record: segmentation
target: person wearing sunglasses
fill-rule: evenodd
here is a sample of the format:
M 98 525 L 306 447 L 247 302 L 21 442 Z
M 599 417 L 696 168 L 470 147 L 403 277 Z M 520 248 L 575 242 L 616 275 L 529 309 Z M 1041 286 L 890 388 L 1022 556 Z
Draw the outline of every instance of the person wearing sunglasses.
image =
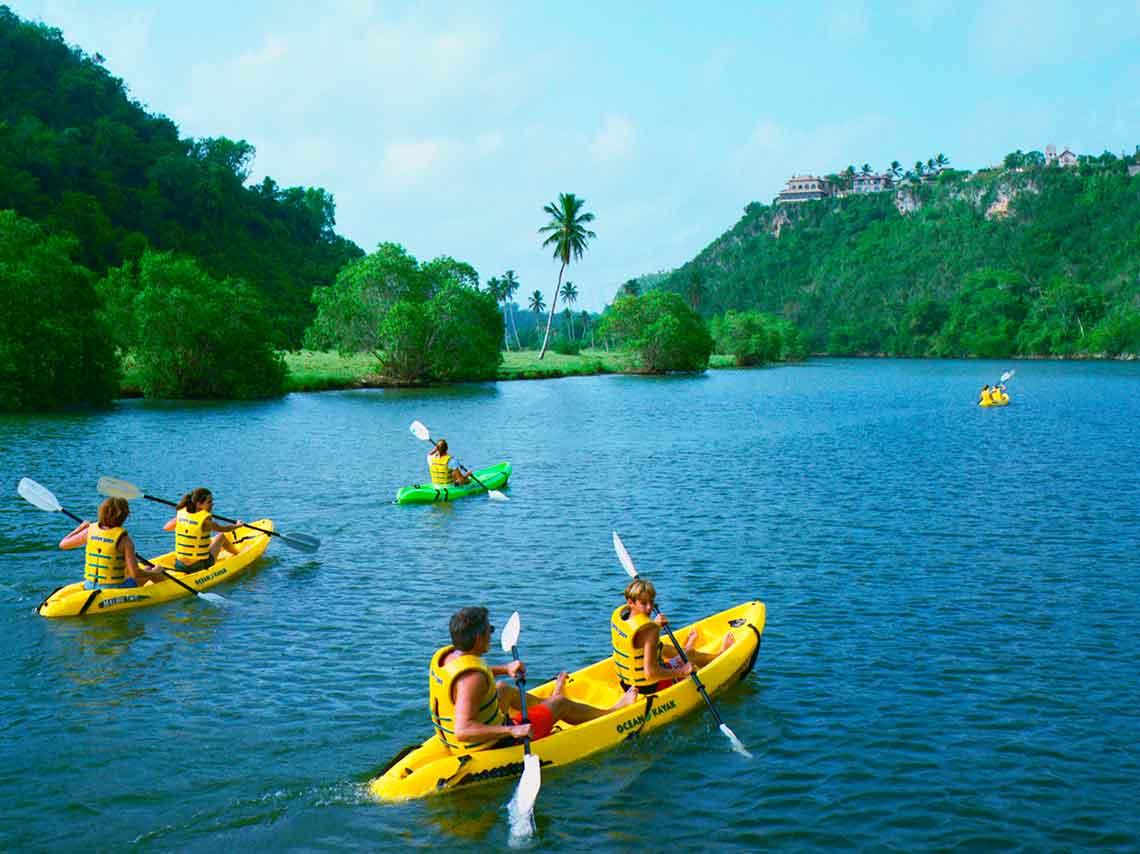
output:
M 518 689 L 509 681 L 496 681 L 497 676 L 506 676 L 515 679 L 525 677 L 525 667 L 519 659 L 503 665 L 488 665 L 482 658 L 490 649 L 494 629 L 485 607 L 464 607 L 451 616 L 449 628 L 452 643 L 435 651 L 429 669 L 429 702 L 432 721 L 440 740 L 454 751 L 468 751 L 509 745 L 528 737 L 535 740 L 548 736 L 557 720 L 577 724 L 599 717 L 633 702 L 637 695 L 633 689 L 628 690 L 614 706 L 604 709 L 571 700 L 563 692 L 567 673 L 560 673 L 551 696 L 542 698 L 527 694 L 528 723 L 522 723 Z

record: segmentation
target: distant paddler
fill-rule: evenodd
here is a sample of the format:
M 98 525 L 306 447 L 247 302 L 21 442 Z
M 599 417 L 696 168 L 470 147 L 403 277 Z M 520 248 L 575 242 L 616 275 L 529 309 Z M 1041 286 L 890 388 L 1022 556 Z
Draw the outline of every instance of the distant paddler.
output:
M 458 461 L 449 454 L 448 445 L 446 439 L 439 439 L 428 454 L 427 458 L 432 485 L 438 488 L 444 488 L 456 485 L 466 485 L 471 477 L 462 471 Z

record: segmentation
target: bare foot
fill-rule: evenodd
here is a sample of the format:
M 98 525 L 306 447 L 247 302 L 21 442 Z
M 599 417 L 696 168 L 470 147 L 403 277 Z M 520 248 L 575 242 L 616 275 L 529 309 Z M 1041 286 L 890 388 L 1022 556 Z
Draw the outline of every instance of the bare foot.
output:
M 721 651 L 722 652 L 728 649 L 735 641 L 734 635 L 730 632 L 725 634 L 725 636 L 722 642 Z
M 691 653 L 696 646 L 698 638 L 698 632 L 694 629 L 689 631 L 689 633 L 684 644 L 685 653 Z
M 553 700 L 562 698 L 564 694 L 564 687 L 569 673 L 563 671 L 558 674 L 555 683 L 555 685 L 551 694 L 551 699 Z
M 617 703 L 610 708 L 610 711 L 616 710 L 631 704 L 637 699 L 639 695 L 636 687 L 631 686 L 622 696 Z

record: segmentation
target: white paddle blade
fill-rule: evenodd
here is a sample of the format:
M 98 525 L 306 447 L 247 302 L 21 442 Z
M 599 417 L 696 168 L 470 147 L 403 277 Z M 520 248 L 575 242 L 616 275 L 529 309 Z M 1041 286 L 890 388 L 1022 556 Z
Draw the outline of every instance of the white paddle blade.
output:
M 638 573 L 631 557 L 621 541 L 616 531 L 613 531 L 613 544 L 620 561 L 629 575 L 634 578 L 638 578 Z
M 430 441 L 430 434 L 427 427 L 419 421 L 417 420 L 412 422 L 409 429 L 419 440 Z
M 63 510 L 53 493 L 35 481 L 25 477 L 19 481 L 17 489 L 20 496 L 40 509 L 50 512 L 57 512 Z
M 510 499 L 503 493 L 501 491 L 492 489 L 487 492 L 491 500 L 506 502 Z
M 319 549 L 321 542 L 317 537 L 301 533 L 289 532 L 284 532 L 277 535 L 283 542 L 297 550 L 308 553 L 315 553 Z
M 532 837 L 535 829 L 533 817 L 534 808 L 541 785 L 541 764 L 538 756 L 528 753 L 524 758 L 523 773 L 508 808 L 510 819 L 510 844 L 512 848 L 519 847 Z
M 753 759 L 753 755 L 747 750 L 743 744 L 728 726 L 727 724 L 721 723 L 719 727 L 721 731 L 730 741 L 734 751 L 749 759 Z
M 502 648 L 504 652 L 510 653 L 513 648 L 517 646 L 517 641 L 521 630 L 520 617 L 519 613 L 515 611 L 508 620 L 501 634 L 501 640 Z
M 99 479 L 97 489 L 99 493 L 111 497 L 117 497 L 129 500 L 137 499 L 143 495 L 142 491 L 135 485 L 127 481 L 105 476 Z
M 230 601 L 222 595 L 206 591 L 198 592 L 198 598 L 205 600 L 217 605 L 229 605 Z

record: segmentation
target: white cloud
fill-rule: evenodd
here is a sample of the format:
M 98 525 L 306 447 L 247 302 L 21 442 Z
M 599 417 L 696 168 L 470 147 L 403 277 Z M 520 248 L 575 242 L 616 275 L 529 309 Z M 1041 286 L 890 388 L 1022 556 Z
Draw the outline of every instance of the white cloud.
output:
M 382 176 L 386 184 L 399 186 L 415 183 L 431 170 L 441 163 L 445 150 L 450 147 L 438 141 L 427 140 L 412 142 L 394 142 L 385 147 L 382 163 Z
M 602 163 L 612 164 L 629 160 L 633 154 L 636 136 L 636 131 L 633 123 L 623 115 L 612 114 L 607 117 L 604 125 L 592 138 L 589 149 L 594 159 Z

